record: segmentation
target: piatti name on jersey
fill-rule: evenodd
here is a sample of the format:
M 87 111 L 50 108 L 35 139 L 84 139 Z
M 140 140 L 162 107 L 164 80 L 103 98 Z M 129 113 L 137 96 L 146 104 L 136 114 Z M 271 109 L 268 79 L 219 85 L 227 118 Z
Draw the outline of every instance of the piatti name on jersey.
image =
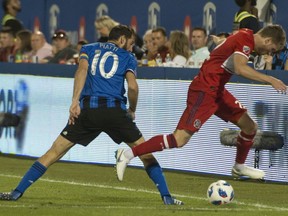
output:
M 108 49 L 114 51 L 112 52 L 116 52 L 119 48 L 113 44 L 107 43 L 100 43 L 100 48 L 104 49 Z

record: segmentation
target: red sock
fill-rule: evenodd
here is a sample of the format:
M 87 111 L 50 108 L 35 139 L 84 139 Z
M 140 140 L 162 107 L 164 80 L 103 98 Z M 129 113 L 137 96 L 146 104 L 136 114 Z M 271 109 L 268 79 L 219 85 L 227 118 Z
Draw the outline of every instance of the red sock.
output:
M 242 131 L 241 131 L 237 138 L 237 149 L 236 158 L 236 162 L 240 164 L 244 164 L 245 162 L 250 149 L 253 144 L 254 140 L 253 140 L 256 134 L 257 133 L 255 133 L 251 135 L 246 134 Z
M 168 134 L 170 135 L 160 135 L 153 137 L 147 141 L 136 146 L 132 148 L 133 153 L 135 157 L 138 156 L 144 155 L 145 154 L 154 152 L 158 151 L 162 151 L 164 149 L 175 148 L 177 147 L 177 143 L 175 138 L 173 134 Z

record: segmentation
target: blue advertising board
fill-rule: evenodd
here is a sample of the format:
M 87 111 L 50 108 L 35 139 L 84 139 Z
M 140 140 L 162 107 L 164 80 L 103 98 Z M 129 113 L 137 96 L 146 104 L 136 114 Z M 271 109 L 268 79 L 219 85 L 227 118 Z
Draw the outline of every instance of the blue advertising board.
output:
M 22 117 L 24 116 L 22 127 L 12 127 L 0 128 L 0 152 L 4 153 L 38 157 L 45 153 L 66 124 L 68 119 L 73 87 L 73 75 L 75 71 L 75 67 L 71 65 L 45 65 L 46 70 L 41 64 L 21 64 L 1 63 L 0 80 L 6 80 L 0 84 L 0 112 L 8 112 L 17 113 Z M 197 70 L 173 68 L 158 68 L 161 74 L 156 73 L 156 68 L 142 68 L 138 69 L 139 96 L 136 117 L 136 123 L 146 139 L 159 134 L 169 134 L 174 130 L 185 107 L 187 90 L 191 81 L 192 77 L 196 75 Z M 288 95 L 279 94 L 269 85 L 262 85 L 248 82 L 244 83 L 235 80 L 225 86 L 249 111 L 251 115 L 259 125 L 259 129 L 263 131 L 273 131 L 279 133 L 284 139 L 284 147 L 275 151 L 269 150 L 260 150 L 259 167 L 266 172 L 265 179 L 273 181 L 288 182 L 288 147 L 287 143 L 288 133 L 287 115 L 288 111 Z M 213 115 L 203 126 L 199 132 L 195 134 L 185 147 L 154 153 L 163 168 L 194 172 L 208 173 L 226 175 L 231 175 L 231 168 L 234 163 L 236 148 L 220 145 L 220 133 L 224 128 L 237 129 L 235 125 L 226 122 Z M 115 164 L 114 151 L 119 148 L 104 132 L 99 137 L 90 143 L 88 147 L 77 145 L 68 152 L 62 159 L 68 161 L 73 161 L 104 164 Z M 255 152 L 251 150 L 247 159 L 246 164 L 251 166 L 255 165 Z M 143 166 L 138 158 L 131 162 L 131 166 Z M 280 73 L 285 74 L 281 71 L 267 71 L 267 73 L 279 73 L 275 74 L 278 78 Z M 62 73 L 65 68 L 67 73 Z M 59 76 L 54 76 L 57 71 Z M 188 72 L 189 78 L 185 77 Z M 234 76 L 236 80 L 239 76 Z M 123 148 L 124 143 L 120 144 Z

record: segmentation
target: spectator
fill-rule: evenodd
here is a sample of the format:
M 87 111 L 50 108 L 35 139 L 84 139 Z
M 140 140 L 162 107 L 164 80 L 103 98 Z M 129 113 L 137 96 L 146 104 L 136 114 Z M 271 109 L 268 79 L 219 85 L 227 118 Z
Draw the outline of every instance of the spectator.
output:
M 99 17 L 95 22 L 95 26 L 97 31 L 100 36 L 97 41 L 98 42 L 106 42 L 108 41 L 108 37 L 110 32 L 112 28 L 120 24 L 114 20 L 110 17 L 106 15 L 103 16 Z
M 20 0 L 3 0 L 2 2 L 2 6 L 5 14 L 4 15 L 1 22 L 2 23 L 2 27 L 5 26 L 11 27 L 10 28 L 15 38 L 17 33 L 17 32 L 25 28 L 23 26 L 21 23 L 16 17 L 17 13 L 21 11 L 21 4 Z
M 274 70 L 288 70 L 288 63 L 287 59 L 288 55 L 288 43 L 286 43 L 285 47 L 279 52 L 274 54 L 270 61 L 266 61 L 266 67 L 265 69 L 269 70 L 273 69 Z
M 73 55 L 77 53 L 77 52 L 71 45 L 68 37 L 65 31 L 63 30 L 57 30 L 54 34 L 52 38 L 54 45 L 55 43 L 56 50 L 57 50 L 55 54 L 48 62 L 48 63 L 65 64 L 66 64 L 67 60 L 71 59 L 73 56 Z
M 89 44 L 88 43 L 88 41 L 84 39 L 85 40 L 78 41 L 76 48 L 76 49 L 78 52 L 79 54 L 80 52 L 80 51 L 83 45 Z
M 158 53 L 159 53 L 162 59 L 162 62 L 165 62 L 165 59 L 167 55 L 169 52 L 168 41 L 166 32 L 165 28 L 161 27 L 158 27 L 152 30 L 152 37 L 154 45 L 157 47 L 157 51 L 156 55 L 153 56 L 153 59 L 155 59 Z
M 164 66 L 173 67 L 183 67 L 186 65 L 187 61 L 191 54 L 189 39 L 185 33 L 181 31 L 172 31 L 170 35 L 170 39 L 169 40 L 170 44 L 170 48 L 169 52 L 171 56 L 172 60 L 169 62 L 163 62 Z
M 258 32 L 258 31 L 260 28 L 258 20 L 258 11 L 256 7 L 255 7 L 257 3 L 257 0 L 235 0 L 235 2 L 240 8 L 240 10 L 235 14 L 233 26 L 233 32 L 237 31 L 241 28 L 247 28 L 253 30 L 254 33 Z
M 15 47 L 15 38 L 12 32 L 10 27 L 3 27 L 1 31 L 0 32 L 0 41 L 1 45 L 0 54 L 0 62 L 8 62 L 13 61 L 14 63 L 14 59 L 8 59 L 13 56 L 13 52 Z
M 32 52 L 31 55 L 33 56 L 37 56 L 38 62 L 41 63 L 46 63 L 45 59 L 43 62 L 43 59 L 49 57 L 47 58 L 52 57 L 52 46 L 48 43 L 47 42 L 44 34 L 40 31 L 37 31 L 32 34 L 31 39 Z
M 187 65 L 187 67 L 194 68 L 200 68 L 206 59 L 209 57 L 210 53 L 207 46 L 206 47 L 208 37 L 205 29 L 201 27 L 197 27 L 192 30 L 192 37 L 191 41 L 192 45 L 192 50 L 193 48 L 192 54 L 188 60 Z
M 143 45 L 143 41 L 141 37 L 136 33 L 135 34 L 135 43 L 132 49 L 132 53 L 135 55 L 138 60 L 141 60 L 142 56 L 143 56 L 144 52 L 141 48 Z
M 257 0 L 235 0 L 235 3 L 240 7 L 239 11 L 235 14 L 233 26 L 233 35 L 236 32 L 241 28 L 246 28 L 250 29 L 255 33 L 259 32 L 260 26 L 258 20 L 258 11 L 256 7 L 257 3 Z M 253 63 L 255 68 L 260 70 L 265 68 L 266 61 L 268 59 L 264 60 L 261 56 L 257 56 L 255 52 L 252 52 L 250 57 L 250 61 Z
M 102 16 L 97 19 L 96 18 L 95 25 L 96 29 L 100 36 L 100 38 L 96 41 L 99 42 L 107 42 L 108 40 L 108 36 L 112 28 L 120 24 L 107 15 L 103 15 L 105 16 Z M 140 60 L 143 54 L 143 52 L 141 49 L 143 42 L 141 38 L 136 34 L 135 33 L 136 37 L 135 40 L 135 44 L 133 47 L 132 53 L 134 53 L 137 58 L 138 59 Z
M 28 30 L 21 30 L 16 34 L 15 47 L 14 53 L 15 59 L 15 63 L 22 63 L 20 62 L 28 63 L 30 59 L 32 50 L 31 43 L 31 35 L 32 33 Z
M 77 53 L 73 55 L 73 58 L 69 59 L 67 62 L 67 64 L 78 64 L 79 62 L 79 54 L 81 50 L 82 46 L 88 44 L 88 41 L 84 39 L 84 40 L 79 41 L 76 46 Z
M 144 41 L 142 48 L 142 50 L 146 53 L 148 61 L 153 60 L 155 57 L 157 53 L 157 46 L 153 43 L 152 30 L 153 29 L 150 29 L 146 31 L 143 37 L 143 43 Z
M 215 37 L 215 35 L 210 35 L 210 40 L 207 44 L 207 46 L 210 53 L 218 44 L 219 44 L 223 42 L 226 38 L 230 36 L 231 35 L 227 32 L 222 32 L 218 33 Z

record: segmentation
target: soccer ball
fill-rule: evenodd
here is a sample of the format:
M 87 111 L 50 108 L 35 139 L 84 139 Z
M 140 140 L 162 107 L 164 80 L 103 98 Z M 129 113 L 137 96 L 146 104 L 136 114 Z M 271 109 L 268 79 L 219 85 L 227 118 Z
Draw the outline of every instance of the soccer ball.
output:
M 234 191 L 232 186 L 227 182 L 223 180 L 219 180 L 219 181 L 213 183 L 209 186 L 207 191 L 207 195 L 209 202 L 215 205 L 218 205 L 230 203 L 233 200 L 234 196 Z

